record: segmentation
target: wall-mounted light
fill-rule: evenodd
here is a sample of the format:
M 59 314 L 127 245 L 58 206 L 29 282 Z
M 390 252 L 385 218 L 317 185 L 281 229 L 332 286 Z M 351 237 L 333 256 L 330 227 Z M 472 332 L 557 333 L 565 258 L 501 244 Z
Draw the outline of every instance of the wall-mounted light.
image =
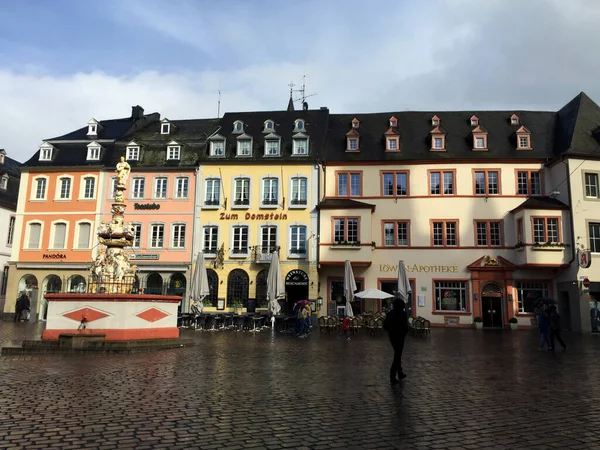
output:
M 318 298 L 317 296 L 316 302 L 317 300 L 317 305 L 320 306 L 323 304 L 323 299 L 320 295 Z
M 478 301 L 478 294 L 474 294 L 474 301 Z

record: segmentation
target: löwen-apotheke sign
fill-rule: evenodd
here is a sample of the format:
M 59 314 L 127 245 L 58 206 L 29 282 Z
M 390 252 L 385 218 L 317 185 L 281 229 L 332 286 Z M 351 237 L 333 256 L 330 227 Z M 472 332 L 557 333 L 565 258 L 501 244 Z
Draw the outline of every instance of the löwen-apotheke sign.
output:
M 451 273 L 455 273 L 459 271 L 458 265 L 431 265 L 405 264 L 406 272 L 432 272 Z M 398 272 L 398 265 L 388 264 L 380 264 L 379 267 L 380 272 Z

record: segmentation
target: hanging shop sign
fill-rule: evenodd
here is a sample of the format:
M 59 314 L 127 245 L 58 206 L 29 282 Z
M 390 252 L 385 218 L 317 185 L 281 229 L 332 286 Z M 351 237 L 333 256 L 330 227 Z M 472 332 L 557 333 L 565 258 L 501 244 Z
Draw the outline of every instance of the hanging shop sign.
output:
M 589 268 L 591 264 L 591 251 L 578 251 L 578 261 L 580 268 Z
M 297 269 L 291 271 L 286 275 L 285 282 L 285 286 L 308 286 L 309 281 L 309 277 L 304 271 Z
M 130 254 L 129 257 L 130 260 L 159 260 L 159 254 Z
M 436 272 L 455 273 L 459 271 L 458 265 L 421 265 L 413 264 L 415 265 L 406 264 L 405 268 L 407 272 Z M 398 265 L 380 264 L 379 267 L 380 272 L 398 272 Z
M 287 220 L 287 214 L 281 213 L 252 213 L 248 212 L 244 214 L 233 213 L 229 213 L 221 212 L 218 220 L 268 220 L 272 221 L 283 220 Z
M 147 203 L 143 204 L 139 203 L 134 203 L 134 209 L 137 210 L 159 210 L 160 208 L 160 204 L 154 203 Z
M 56 253 L 53 253 L 49 254 L 44 254 L 42 255 L 43 259 L 66 259 L 66 255 L 64 254 Z

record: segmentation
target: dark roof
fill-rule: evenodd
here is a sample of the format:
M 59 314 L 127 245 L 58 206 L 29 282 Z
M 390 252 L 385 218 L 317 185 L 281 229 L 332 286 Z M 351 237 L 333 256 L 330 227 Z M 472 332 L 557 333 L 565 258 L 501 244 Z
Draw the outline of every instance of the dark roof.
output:
M 569 208 L 566 204 L 555 198 L 547 196 L 537 196 L 529 198 L 522 203 L 510 212 L 515 213 L 523 209 L 557 210 L 567 209 Z
M 576 155 L 574 154 L 587 155 L 595 154 L 600 157 L 600 107 L 583 92 L 582 92 L 572 100 L 557 113 L 557 128 L 556 145 L 555 147 L 557 155 L 563 154 Z
M 476 159 L 484 160 L 509 159 L 553 158 L 556 112 L 513 111 L 393 112 L 361 114 L 330 114 L 330 126 L 324 154 L 325 161 L 362 161 L 375 160 L 388 161 L 421 160 Z M 389 119 L 393 116 L 397 117 L 401 148 L 401 152 L 386 152 L 384 134 L 389 128 Z M 474 113 L 479 119 L 479 124 L 487 130 L 488 151 L 473 151 L 473 128 L 470 124 L 470 118 Z M 439 116 L 441 129 L 446 132 L 446 151 L 431 151 L 431 119 L 435 115 Z M 517 142 L 515 133 L 521 125 L 511 125 L 510 118 L 515 112 L 518 116 L 521 124 L 530 130 L 533 150 L 516 150 Z M 346 134 L 351 128 L 351 120 L 356 117 L 361 122 L 358 130 L 360 137 L 358 152 L 346 152 Z
M 83 143 L 62 143 L 58 144 L 52 144 L 54 148 L 51 161 L 39 161 L 39 150 L 26 162 L 22 165 L 25 167 L 33 167 L 37 168 L 50 167 L 104 167 L 106 158 L 113 154 L 114 144 L 110 143 L 100 143 L 102 148 L 99 160 L 87 161 L 87 155 L 88 151 L 87 144 Z
M 19 168 L 21 164 L 15 160 L 5 155 L 4 160 L 4 164 L 0 164 L 0 176 L 7 174 L 9 178 L 8 177 L 7 189 L 5 190 L 0 189 L 0 206 L 15 211 L 17 206 L 18 197 L 20 182 L 20 176 L 21 176 Z
M 99 121 L 99 123 L 102 127 L 98 135 L 92 138 L 87 135 L 88 129 L 87 125 L 77 130 L 73 131 L 61 136 L 59 136 L 45 140 L 51 142 L 57 140 L 87 140 L 91 141 L 97 139 L 117 139 L 120 137 L 133 125 L 134 119 L 129 117 L 125 118 Z
M 317 208 L 320 209 L 370 209 L 375 212 L 375 205 L 351 199 L 339 198 L 335 199 L 325 199 L 318 204 Z

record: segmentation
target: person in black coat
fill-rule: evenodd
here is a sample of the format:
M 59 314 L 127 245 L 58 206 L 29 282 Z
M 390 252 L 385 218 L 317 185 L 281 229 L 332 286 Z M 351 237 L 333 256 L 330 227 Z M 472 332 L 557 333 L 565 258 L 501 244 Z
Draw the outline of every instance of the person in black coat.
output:
M 396 299 L 393 305 L 393 309 L 387 313 L 384 326 L 388 333 L 391 344 L 394 350 L 394 358 L 390 370 L 390 383 L 395 384 L 407 377 L 403 370 L 401 360 L 406 336 L 408 332 L 408 319 L 404 301 L 400 299 Z

